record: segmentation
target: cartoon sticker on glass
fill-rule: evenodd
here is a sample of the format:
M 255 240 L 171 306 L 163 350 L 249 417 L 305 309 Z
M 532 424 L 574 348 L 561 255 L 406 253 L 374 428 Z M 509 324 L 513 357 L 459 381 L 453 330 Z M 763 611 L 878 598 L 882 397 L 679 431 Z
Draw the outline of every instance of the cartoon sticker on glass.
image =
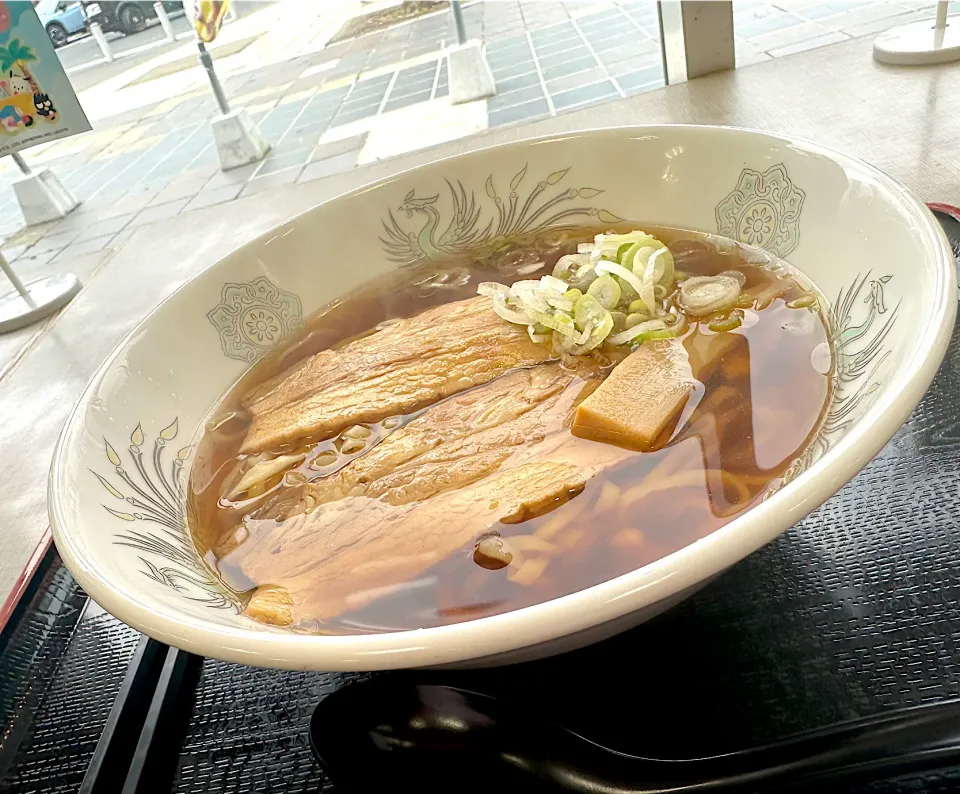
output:
M 34 145 L 90 130 L 90 126 L 53 47 L 51 40 L 38 15 L 43 9 L 43 2 L 35 10 L 31 4 L 0 2 L 0 130 L 0 155 L 13 153 Z

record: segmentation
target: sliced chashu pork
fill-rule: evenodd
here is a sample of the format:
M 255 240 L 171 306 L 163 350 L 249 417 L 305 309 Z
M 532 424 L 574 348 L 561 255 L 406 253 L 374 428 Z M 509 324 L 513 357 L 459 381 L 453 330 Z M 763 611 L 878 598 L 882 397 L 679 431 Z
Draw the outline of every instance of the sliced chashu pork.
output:
M 631 453 L 571 437 L 568 424 L 585 388 L 582 381 L 555 363 L 513 373 L 431 409 L 334 476 L 293 490 L 246 522 L 251 537 L 231 555 L 231 564 L 238 564 L 252 581 L 280 581 L 292 596 L 292 619 L 331 617 L 366 603 L 390 587 L 408 581 L 499 523 L 514 523 L 548 512 L 577 494 L 592 475 Z
M 251 393 L 246 402 L 253 418 L 241 452 L 253 453 L 292 443 L 325 439 L 353 424 L 379 421 L 389 416 L 413 412 L 458 392 L 486 383 L 512 369 L 544 363 L 551 357 L 548 347 L 532 342 L 525 327 L 506 322 L 490 310 L 489 299 L 478 297 L 433 308 L 334 350 L 320 351 Z
M 607 386 L 581 380 L 555 363 L 509 373 L 488 384 L 429 408 L 418 418 L 331 477 L 288 490 L 247 522 L 251 537 L 231 557 L 253 582 L 281 581 L 290 595 L 291 608 L 283 613 L 286 620 L 330 618 L 362 606 L 423 572 L 499 523 L 513 524 L 548 512 L 582 491 L 588 478 L 633 454 L 625 449 L 574 437 L 569 429 L 576 411 L 589 393 L 600 394 Z M 659 401 L 652 393 L 646 403 L 630 402 L 637 414 L 676 415 L 688 399 L 691 371 L 677 363 Z M 651 355 L 684 356 L 679 341 L 648 343 L 618 366 L 631 369 Z M 623 389 L 614 382 L 613 394 L 622 395 Z
M 463 486 L 491 473 L 520 445 L 542 441 L 550 424 L 563 419 L 552 414 L 569 410 L 569 404 L 556 405 L 559 395 L 573 382 L 573 375 L 555 364 L 510 372 L 481 388 L 453 397 L 432 407 L 405 427 L 390 435 L 368 453 L 356 459 L 336 474 L 296 488 L 288 488 L 278 499 L 264 507 L 256 516 L 283 518 L 313 510 L 319 505 L 351 496 L 362 495 L 379 498 L 394 505 L 423 501 L 443 491 Z

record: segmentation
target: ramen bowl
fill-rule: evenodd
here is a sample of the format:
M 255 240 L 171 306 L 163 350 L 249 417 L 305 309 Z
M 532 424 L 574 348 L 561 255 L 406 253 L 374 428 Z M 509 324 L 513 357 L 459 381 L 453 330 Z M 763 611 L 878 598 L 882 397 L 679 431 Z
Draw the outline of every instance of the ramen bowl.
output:
M 867 164 L 816 145 L 762 132 L 702 126 L 652 126 L 591 130 L 512 143 L 432 163 L 330 200 L 277 227 L 219 261 L 166 300 L 121 343 L 92 379 L 67 422 L 55 453 L 49 484 L 49 507 L 55 542 L 69 569 L 93 599 L 126 623 L 159 640 L 204 656 L 262 666 L 320 671 L 491 665 L 537 658 L 582 646 L 634 626 L 676 603 L 793 525 L 852 478 L 899 428 L 929 386 L 947 346 L 955 316 L 957 287 L 949 245 L 932 215 L 899 184 Z M 451 223 L 476 242 L 494 233 L 503 216 L 527 231 L 567 224 L 596 225 L 619 220 L 719 234 L 782 256 L 814 282 L 832 303 L 827 318 L 836 360 L 835 392 L 815 440 L 791 466 L 782 488 L 713 533 L 646 566 L 572 594 L 507 613 L 434 628 L 337 636 L 303 633 L 255 622 L 242 614 L 243 596 L 225 587 L 190 542 L 184 492 L 196 440 L 210 409 L 250 366 L 296 331 L 308 317 L 358 287 L 406 265 L 449 254 Z

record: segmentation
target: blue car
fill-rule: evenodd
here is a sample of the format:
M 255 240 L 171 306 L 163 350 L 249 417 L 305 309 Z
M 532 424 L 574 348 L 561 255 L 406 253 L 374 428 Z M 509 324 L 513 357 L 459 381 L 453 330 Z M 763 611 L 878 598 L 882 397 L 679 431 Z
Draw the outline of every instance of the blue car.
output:
M 87 30 L 87 20 L 81 3 L 77 0 L 40 0 L 36 7 L 39 18 L 54 46 L 58 47 L 66 44 L 70 36 Z

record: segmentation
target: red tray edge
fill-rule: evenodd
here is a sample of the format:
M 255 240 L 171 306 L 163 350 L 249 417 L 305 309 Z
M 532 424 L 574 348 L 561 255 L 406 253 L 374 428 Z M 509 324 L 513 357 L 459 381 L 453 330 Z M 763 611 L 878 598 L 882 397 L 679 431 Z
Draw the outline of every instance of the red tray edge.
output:
M 47 528 L 29 560 L 21 572 L 10 592 L 0 608 L 0 631 L 3 630 L 20 601 L 47 552 L 52 544 L 52 532 Z

